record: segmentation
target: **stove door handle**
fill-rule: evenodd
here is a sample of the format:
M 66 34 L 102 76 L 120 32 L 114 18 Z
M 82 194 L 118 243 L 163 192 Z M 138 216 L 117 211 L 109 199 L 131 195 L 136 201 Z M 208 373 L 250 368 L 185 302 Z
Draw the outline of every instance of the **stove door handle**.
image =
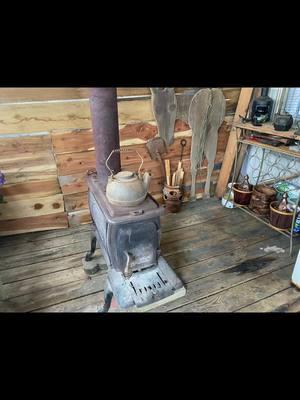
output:
M 144 210 L 142 209 L 139 210 L 131 211 L 130 214 L 136 216 L 142 215 L 144 212 Z
M 123 275 L 124 275 L 125 278 L 130 278 L 132 274 L 132 268 L 133 256 L 129 253 L 126 251 L 124 251 L 125 254 L 127 258 L 126 260 L 126 264 Z

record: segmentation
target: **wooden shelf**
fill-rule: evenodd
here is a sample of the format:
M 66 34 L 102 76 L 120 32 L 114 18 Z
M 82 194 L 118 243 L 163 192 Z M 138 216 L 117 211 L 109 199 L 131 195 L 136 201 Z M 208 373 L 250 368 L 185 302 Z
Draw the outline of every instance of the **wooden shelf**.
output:
M 238 128 L 243 129 L 249 130 L 254 132 L 267 134 L 284 138 L 294 139 L 296 140 L 300 140 L 300 135 L 293 135 L 296 130 L 292 129 L 288 131 L 276 131 L 273 126 L 272 123 L 266 123 L 261 126 L 257 126 L 251 125 L 253 124 L 249 122 L 247 123 L 234 123 L 234 127 Z
M 294 151 L 288 149 L 287 146 L 279 146 L 277 147 L 262 143 L 252 140 L 240 139 L 239 142 L 242 143 L 249 145 L 251 145 L 268 149 L 275 152 L 285 154 L 294 157 L 300 158 L 300 152 Z

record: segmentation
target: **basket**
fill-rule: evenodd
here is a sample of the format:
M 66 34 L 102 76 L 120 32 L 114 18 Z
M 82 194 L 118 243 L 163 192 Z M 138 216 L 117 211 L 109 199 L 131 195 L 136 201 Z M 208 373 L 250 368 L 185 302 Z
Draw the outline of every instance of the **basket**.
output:
M 234 197 L 234 201 L 236 204 L 243 205 L 248 205 L 250 202 L 253 191 L 253 185 L 250 184 L 250 191 L 247 191 L 239 189 L 239 183 L 238 185 L 237 183 L 233 185 Z
M 276 200 L 276 190 L 268 186 L 261 184 L 259 184 L 254 187 L 249 206 L 250 209 L 257 214 L 263 216 L 269 216 L 270 210 L 270 204 L 271 202 Z
M 281 210 L 276 209 L 276 207 L 281 203 L 278 201 L 272 201 L 270 205 L 270 221 L 271 225 L 281 230 L 283 230 L 290 229 L 292 224 L 293 216 L 293 211 L 289 212 L 279 211 Z

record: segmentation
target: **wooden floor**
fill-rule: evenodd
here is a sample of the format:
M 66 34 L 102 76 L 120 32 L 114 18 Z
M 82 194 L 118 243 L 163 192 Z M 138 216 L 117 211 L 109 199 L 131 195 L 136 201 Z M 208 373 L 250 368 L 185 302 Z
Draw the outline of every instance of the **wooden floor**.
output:
M 300 311 L 300 292 L 291 286 L 290 281 L 297 253 L 300 247 L 300 241 L 296 242 L 293 258 L 288 255 L 289 240 L 283 236 L 237 209 L 231 210 L 223 208 L 218 200 L 210 199 L 184 205 L 181 212 L 176 215 L 169 214 L 162 218 L 162 236 L 161 245 L 162 253 L 178 275 L 185 283 L 187 290 L 186 296 L 152 310 L 156 312 L 241 312 Z M 0 274 L 1 288 L 0 311 L 5 312 L 95 312 L 103 301 L 103 291 L 106 275 L 106 267 L 103 260 L 103 270 L 91 278 L 83 272 L 82 259 L 89 246 L 89 224 L 76 228 L 0 238 Z M 285 251 L 281 253 L 264 251 L 273 245 Z

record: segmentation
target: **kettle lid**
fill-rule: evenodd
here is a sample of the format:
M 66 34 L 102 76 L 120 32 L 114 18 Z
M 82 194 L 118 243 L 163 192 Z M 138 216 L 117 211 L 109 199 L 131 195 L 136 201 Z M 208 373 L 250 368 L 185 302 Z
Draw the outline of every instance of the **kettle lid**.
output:
M 131 180 L 135 178 L 135 174 L 133 172 L 129 171 L 123 171 L 119 172 L 119 173 L 115 175 L 115 179 L 116 178 L 120 181 L 125 182 Z

